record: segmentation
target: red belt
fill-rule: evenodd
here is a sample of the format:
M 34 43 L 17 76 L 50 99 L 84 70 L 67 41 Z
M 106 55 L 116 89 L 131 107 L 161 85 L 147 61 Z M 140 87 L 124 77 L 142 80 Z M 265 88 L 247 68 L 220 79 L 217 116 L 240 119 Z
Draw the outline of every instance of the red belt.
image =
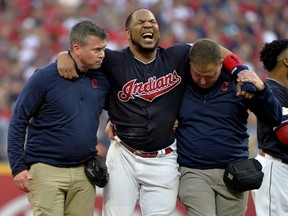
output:
M 150 152 L 140 151 L 142 150 L 137 150 L 129 146 L 125 143 L 121 141 L 120 140 L 120 144 L 128 150 L 135 155 L 145 158 L 156 158 L 159 154 L 160 151 L 163 151 L 163 155 L 171 154 L 170 153 L 174 151 L 173 150 L 171 147 L 168 147 L 162 150 Z
M 277 161 L 281 162 L 288 165 L 288 160 L 278 158 L 274 158 L 278 160 Z M 268 157 L 268 154 L 264 152 L 264 151 L 260 149 L 259 152 L 260 155 L 264 157 L 267 155 Z M 273 157 L 269 155 L 272 159 Z

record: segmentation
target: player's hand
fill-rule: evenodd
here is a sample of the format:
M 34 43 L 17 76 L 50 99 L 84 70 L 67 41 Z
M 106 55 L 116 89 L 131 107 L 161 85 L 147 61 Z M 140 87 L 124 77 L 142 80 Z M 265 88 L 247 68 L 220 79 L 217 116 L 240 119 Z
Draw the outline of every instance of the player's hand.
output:
M 13 179 L 15 184 L 16 184 L 17 188 L 27 193 L 31 191 L 30 190 L 29 186 L 28 181 L 32 179 L 32 177 L 27 170 L 25 170 L 16 175 Z
M 71 58 L 67 51 L 63 52 L 61 52 L 58 54 L 57 61 L 57 67 L 59 75 L 67 79 L 69 79 L 78 78 L 78 74 L 77 74 L 74 62 Z
M 108 122 L 106 126 L 105 132 L 108 138 L 112 140 L 116 139 L 115 138 L 114 125 L 114 124 L 109 121 Z
M 177 127 L 178 129 L 179 124 L 178 120 L 176 119 L 175 121 L 172 129 L 175 134 Z

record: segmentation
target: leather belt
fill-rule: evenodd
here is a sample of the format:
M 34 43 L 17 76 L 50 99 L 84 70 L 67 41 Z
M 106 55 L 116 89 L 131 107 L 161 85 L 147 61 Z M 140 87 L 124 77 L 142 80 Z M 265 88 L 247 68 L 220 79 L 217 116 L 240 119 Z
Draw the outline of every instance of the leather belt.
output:
M 270 159 L 276 161 L 281 162 L 287 165 L 288 165 L 288 160 L 286 159 L 282 159 L 273 157 L 270 155 L 266 153 L 262 150 L 260 148 L 259 153 L 260 155 L 268 159 Z
M 170 154 L 174 150 L 170 147 L 168 147 L 164 149 L 156 151 L 151 152 L 147 152 L 139 150 L 137 150 L 131 147 L 122 141 L 118 138 L 119 139 L 116 139 L 120 144 L 133 154 L 139 156 L 139 157 L 148 158 L 154 158 L 159 157 Z

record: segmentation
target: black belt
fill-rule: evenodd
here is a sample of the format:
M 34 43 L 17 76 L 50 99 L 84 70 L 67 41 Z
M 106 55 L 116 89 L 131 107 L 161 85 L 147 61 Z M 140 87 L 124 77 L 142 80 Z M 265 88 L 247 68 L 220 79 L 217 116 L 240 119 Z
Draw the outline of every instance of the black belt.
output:
M 122 141 L 119 141 L 120 144 L 128 150 L 135 155 L 145 158 L 156 158 L 159 154 L 159 152 L 158 151 L 148 152 L 143 151 L 139 150 L 137 150 L 131 147 Z M 172 151 L 173 153 L 173 149 L 170 147 L 168 147 L 162 150 L 159 151 L 163 151 L 163 155 L 167 155 L 171 153 Z

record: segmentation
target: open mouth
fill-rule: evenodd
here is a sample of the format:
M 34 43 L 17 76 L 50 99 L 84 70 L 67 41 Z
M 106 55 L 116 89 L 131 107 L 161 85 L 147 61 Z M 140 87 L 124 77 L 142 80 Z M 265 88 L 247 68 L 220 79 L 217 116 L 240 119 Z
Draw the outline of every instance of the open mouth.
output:
M 143 35 L 142 33 L 142 38 L 146 40 L 152 40 L 154 35 L 153 33 L 144 33 Z

